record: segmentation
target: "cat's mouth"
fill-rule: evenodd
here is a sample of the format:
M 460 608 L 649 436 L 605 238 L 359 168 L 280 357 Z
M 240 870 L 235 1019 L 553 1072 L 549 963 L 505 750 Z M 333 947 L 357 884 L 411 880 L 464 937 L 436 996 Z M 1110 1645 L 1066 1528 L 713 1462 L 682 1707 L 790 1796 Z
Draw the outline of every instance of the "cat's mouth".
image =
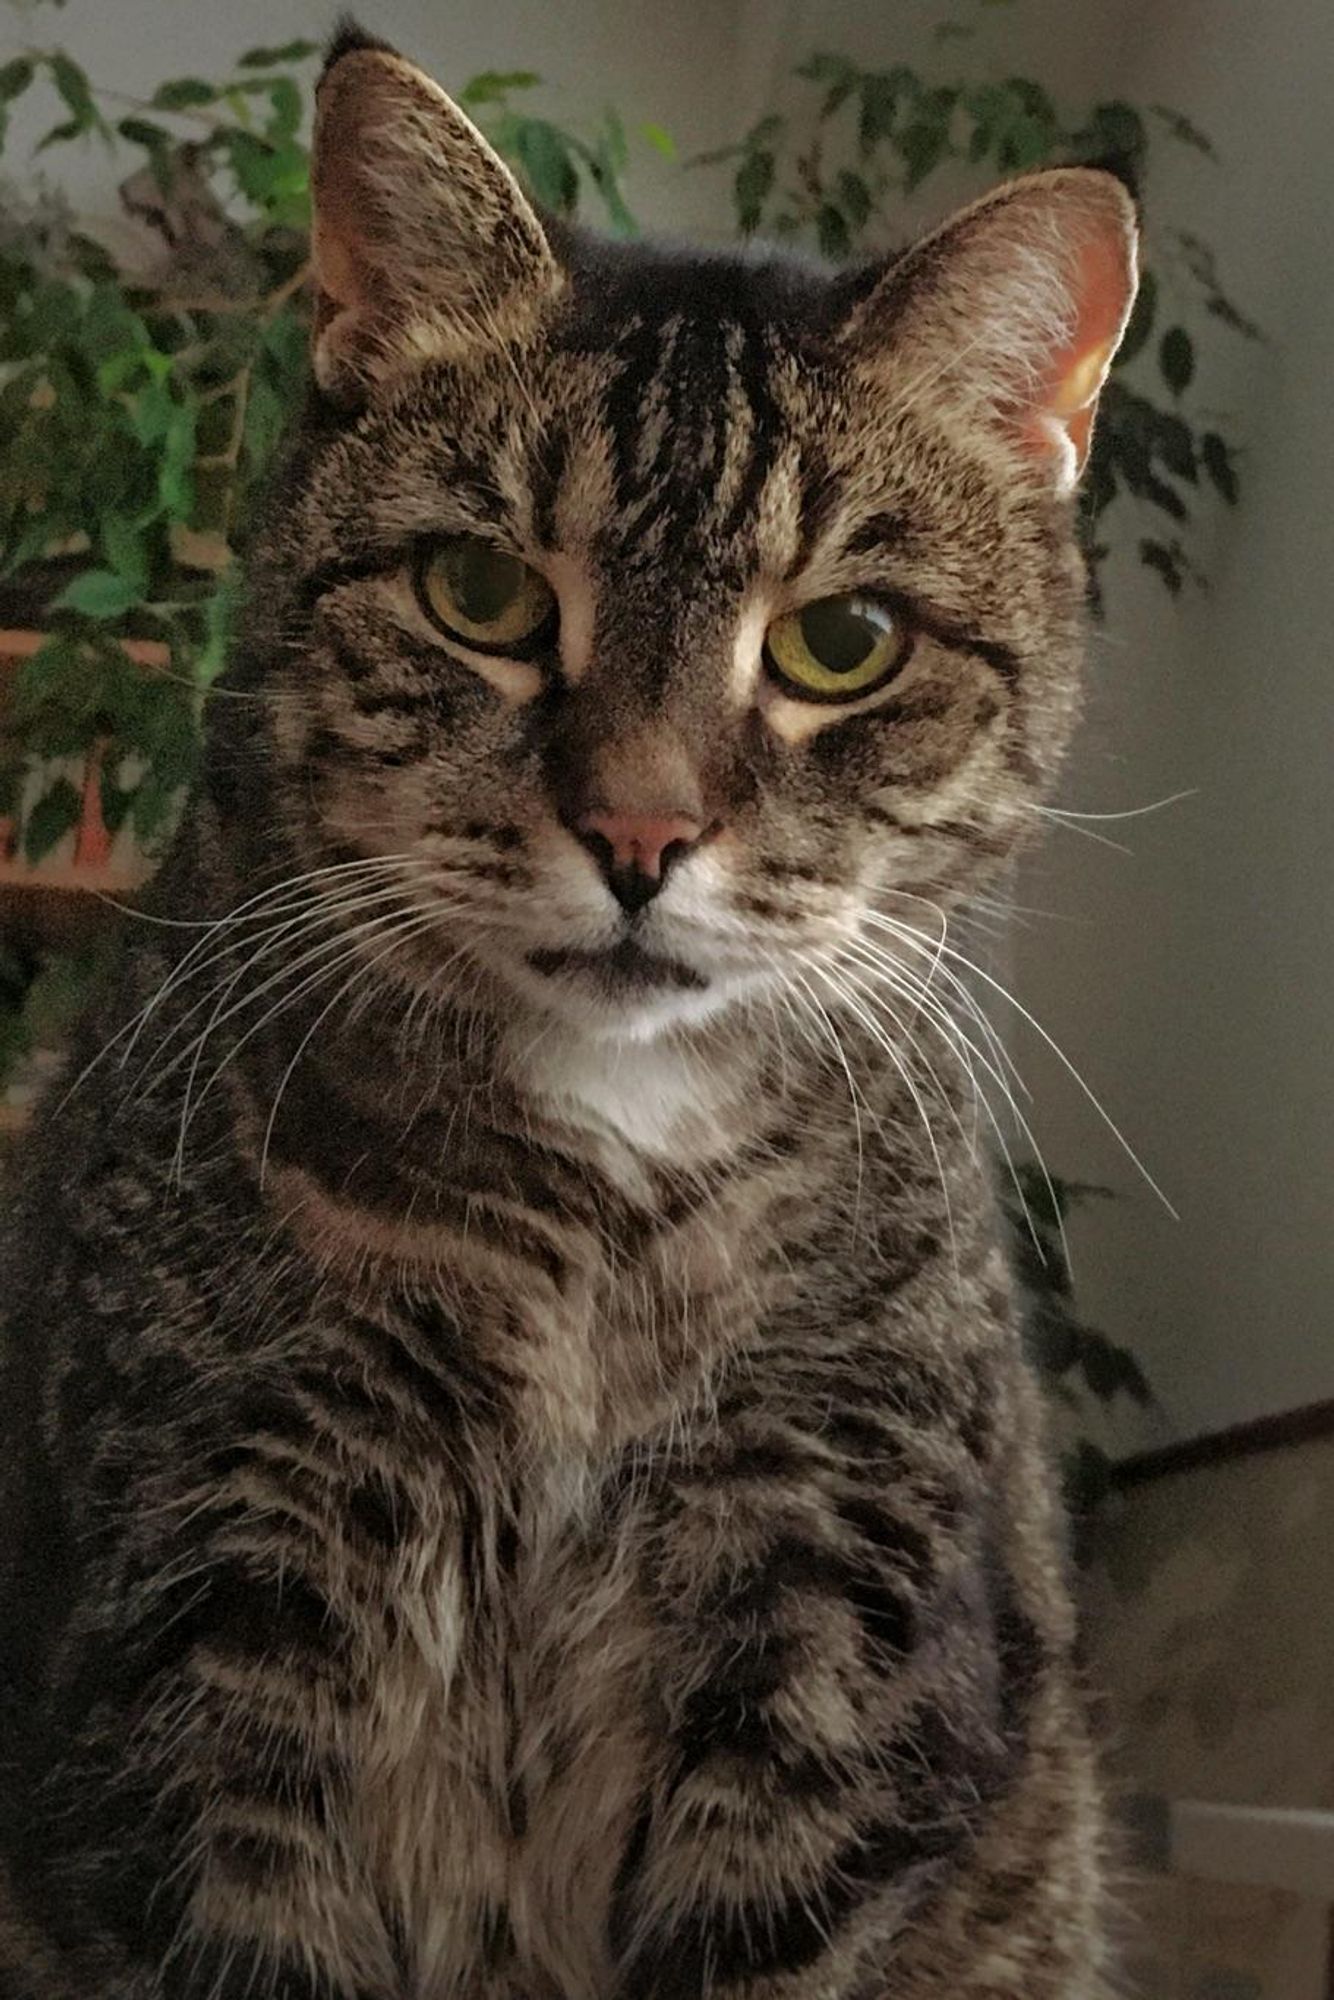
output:
M 681 961 L 652 954 L 628 936 L 607 949 L 554 948 L 533 950 L 526 954 L 529 967 L 545 977 L 590 977 L 607 989 L 621 995 L 668 989 L 678 991 L 704 991 L 710 985 L 707 977 Z

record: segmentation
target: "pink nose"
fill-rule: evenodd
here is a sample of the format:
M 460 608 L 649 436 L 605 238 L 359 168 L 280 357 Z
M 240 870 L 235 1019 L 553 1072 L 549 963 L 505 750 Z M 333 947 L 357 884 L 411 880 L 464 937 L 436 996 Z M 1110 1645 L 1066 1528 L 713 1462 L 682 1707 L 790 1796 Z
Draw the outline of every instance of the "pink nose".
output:
M 581 815 L 574 826 L 581 837 L 594 836 L 610 850 L 608 858 L 611 868 L 635 870 L 656 881 L 664 874 L 664 857 L 671 848 L 690 849 L 699 839 L 703 829 L 697 821 L 682 815 L 643 815 L 594 810 Z
M 652 901 L 662 887 L 670 867 L 690 852 L 702 836 L 703 828 L 697 820 L 684 815 L 647 815 L 595 810 L 584 812 L 573 823 L 573 829 L 594 860 L 611 892 L 626 914 L 632 917 Z

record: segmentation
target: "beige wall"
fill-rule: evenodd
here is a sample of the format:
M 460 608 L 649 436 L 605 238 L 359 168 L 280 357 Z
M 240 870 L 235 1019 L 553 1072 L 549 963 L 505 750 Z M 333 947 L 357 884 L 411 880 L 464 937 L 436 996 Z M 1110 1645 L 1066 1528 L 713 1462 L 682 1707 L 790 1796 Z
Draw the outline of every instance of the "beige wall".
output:
M 1129 1788 L 1231 1804 L 1334 1809 L 1334 1440 L 1327 1439 L 1164 1478 L 1123 1494 L 1112 1505 L 1087 1600 L 1095 1686 L 1109 1701 L 1114 1766 Z
M 1090 1677 L 1104 1713 L 1108 1768 L 1116 1793 L 1244 1806 L 1334 1809 L 1334 1438 L 1167 1478 L 1130 1491 L 1112 1506 L 1086 1598 Z M 1327 1898 L 1242 1883 L 1145 1876 L 1126 1871 L 1123 1969 L 1126 1989 L 1148 2000 L 1327 2000 L 1334 1877 Z

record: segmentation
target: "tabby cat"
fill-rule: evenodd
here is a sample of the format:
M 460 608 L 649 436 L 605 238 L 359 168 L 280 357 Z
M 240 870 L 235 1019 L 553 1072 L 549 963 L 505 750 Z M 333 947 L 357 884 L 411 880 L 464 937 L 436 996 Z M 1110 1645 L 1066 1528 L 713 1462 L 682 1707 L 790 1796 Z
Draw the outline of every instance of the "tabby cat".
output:
M 1044 172 L 1002 188 L 896 259 L 841 273 L 796 260 L 607 243 L 538 215 L 478 133 L 430 80 L 382 44 L 347 29 L 324 71 L 314 147 L 315 385 L 249 567 L 249 614 L 213 718 L 204 786 L 64 1098 L 40 1118 L 7 1222 L 0 1993 L 12 2000 L 1082 2000 L 1100 1991 L 1099 1817 L 1040 1425 L 996 1237 L 974 1072 L 998 1074 L 943 929 L 1032 827 L 1075 712 L 1083 594 L 1071 496 L 1135 283 L 1134 214 L 1117 181 L 1091 169 Z

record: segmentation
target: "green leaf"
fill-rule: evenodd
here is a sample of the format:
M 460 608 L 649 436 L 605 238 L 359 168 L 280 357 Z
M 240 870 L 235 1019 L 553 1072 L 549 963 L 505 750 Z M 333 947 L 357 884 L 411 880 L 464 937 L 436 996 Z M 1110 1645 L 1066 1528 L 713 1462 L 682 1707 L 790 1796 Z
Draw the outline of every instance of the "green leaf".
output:
M 1180 594 L 1183 582 L 1182 570 L 1173 550 L 1156 540 L 1145 538 L 1139 541 L 1139 553 L 1141 561 L 1160 575 L 1170 594 L 1175 597 Z
M 278 77 L 268 85 L 268 94 L 273 112 L 266 125 L 265 136 L 272 141 L 281 143 L 292 139 L 300 125 L 303 108 L 301 91 L 293 80 L 287 77 Z
M 52 850 L 79 822 L 82 812 L 81 792 L 67 779 L 59 778 L 30 808 L 25 818 L 22 843 L 24 856 L 30 862 L 36 862 Z
M 1125 158 L 1132 162 L 1138 162 L 1146 149 L 1147 137 L 1141 116 L 1134 107 L 1122 101 L 1111 101 L 1098 105 L 1093 115 L 1092 125 L 1100 150 L 1108 154 Z
M 131 143 L 142 146 L 148 153 L 155 180 L 164 193 L 170 192 L 173 176 L 174 139 L 167 129 L 143 118 L 128 117 L 118 121 L 116 129 L 119 135 Z
M 855 85 L 858 79 L 858 72 L 855 64 L 846 56 L 840 53 L 825 51 L 814 53 L 802 63 L 796 66 L 793 73 L 804 80 L 836 85 L 844 84 Z
M 690 156 L 685 160 L 684 165 L 689 168 L 713 166 L 726 163 L 743 155 L 748 149 L 744 142 L 737 142 L 721 147 L 707 150 Z
M 288 408 L 278 392 L 263 376 L 257 375 L 251 381 L 244 415 L 244 443 L 256 466 L 261 467 L 268 464 L 287 420 Z
M 80 130 L 88 130 L 98 123 L 96 107 L 86 73 L 63 51 L 57 50 L 48 59 L 51 78 L 73 121 L 77 121 Z
M 1133 310 L 1116 357 L 1117 366 L 1122 366 L 1134 359 L 1144 348 L 1152 332 L 1158 297 L 1158 286 L 1156 277 L 1152 270 L 1144 270 Z
M 774 113 L 763 117 L 747 132 L 745 142 L 747 147 L 753 149 L 768 146 L 779 138 L 784 129 L 786 121 L 782 115 Z
M 305 39 L 295 39 L 284 44 L 271 47 L 262 46 L 249 49 L 238 58 L 238 66 L 244 68 L 267 68 L 302 62 L 319 53 L 321 45 L 314 41 Z
M 115 573 L 133 593 L 136 599 L 146 594 L 148 579 L 148 558 L 141 535 L 133 523 L 118 514 L 110 513 L 103 516 L 99 531 L 101 550 Z
M 524 118 L 516 122 L 515 143 L 520 168 L 531 190 L 538 200 L 559 213 L 572 213 L 578 204 L 579 185 L 569 137 L 549 120 Z
M 539 86 L 542 80 L 540 74 L 529 70 L 503 71 L 490 70 L 479 73 L 465 84 L 457 100 L 464 108 L 500 101 L 513 91 L 523 91 Z
M 1193 435 L 1189 426 L 1183 419 L 1172 414 L 1161 414 L 1154 430 L 1154 448 L 1166 469 L 1175 476 L 1193 484 L 1197 483 L 1198 475 Z
M 925 180 L 950 150 L 946 125 L 934 120 L 917 120 L 898 139 L 898 148 L 905 164 L 905 190 L 910 193 Z
M 33 80 L 36 65 L 29 58 L 20 56 L 0 65 L 0 104 L 13 101 L 25 92 Z
M 1265 336 L 1261 327 L 1243 314 L 1223 293 L 1217 272 L 1217 261 L 1213 249 L 1197 235 L 1186 231 L 1174 231 L 1174 235 L 1188 269 L 1206 296 L 1206 309 L 1234 331 L 1251 340 L 1263 341 Z
M 903 66 L 897 66 L 888 72 L 871 72 L 862 77 L 858 141 L 863 158 L 868 156 L 881 141 L 892 138 L 900 104 L 904 100 L 916 102 L 922 94 L 921 85 L 915 73 Z
M 230 165 L 242 192 L 260 208 L 280 203 L 286 198 L 306 193 L 309 185 L 309 160 L 305 149 L 293 139 L 277 144 L 244 130 L 232 130 L 225 136 Z
M 1161 372 L 1168 386 L 1178 396 L 1189 386 L 1195 371 L 1194 345 L 1189 335 L 1183 328 L 1177 326 L 1169 329 L 1163 336 L 1159 349 Z
M 578 154 L 584 161 L 588 171 L 606 207 L 610 224 L 617 235 L 627 239 L 639 235 L 638 223 L 624 200 L 618 180 L 616 158 L 616 141 L 613 134 L 604 133 L 595 149 L 589 149 L 576 141 Z
M 1205 433 L 1201 441 L 1201 458 L 1206 472 L 1216 490 L 1228 505 L 1235 505 L 1240 494 L 1231 450 L 1219 434 L 1211 431 Z
M 119 782 L 119 764 L 108 759 L 102 766 L 99 775 L 99 790 L 102 817 L 108 832 L 113 838 L 125 822 L 133 796 L 133 788 L 122 788 Z
M 838 176 L 837 185 L 839 200 L 848 222 L 853 229 L 860 229 L 866 222 L 872 209 L 872 199 L 870 191 L 864 179 L 849 170 L 843 169 Z
M 53 601 L 50 608 L 54 611 L 68 609 L 96 619 L 107 619 L 121 616 L 135 604 L 139 593 L 116 571 L 95 569 L 83 572 L 69 583 Z
M 219 588 L 209 600 L 205 609 L 205 636 L 203 645 L 194 658 L 193 667 L 195 679 L 200 687 L 207 688 L 223 670 L 227 663 L 230 635 L 239 597 L 239 585 L 234 567 L 225 574 Z
M 153 106 L 160 109 L 176 111 L 214 104 L 221 94 L 217 88 L 198 78 L 182 78 L 165 82 L 158 87 L 151 100 Z
M 677 157 L 677 148 L 671 133 L 659 124 L 651 122 L 641 125 L 640 130 L 645 140 L 666 159 L 673 160 Z
M 130 422 L 135 439 L 141 446 L 151 447 L 158 443 L 168 430 L 176 404 L 166 380 L 159 374 L 153 373 L 145 386 L 136 396 L 130 412 Z
M 1023 172 L 1050 159 L 1057 143 L 1057 133 L 1055 125 L 1032 113 L 1024 113 L 1010 123 L 998 147 L 998 163 L 1006 172 Z
M 1151 113 L 1163 123 L 1174 138 L 1213 159 L 1218 158 L 1215 149 L 1207 134 L 1183 113 L 1178 110 L 1159 104 L 1149 106 Z
M 81 298 L 73 286 L 59 278 L 51 278 L 41 283 L 32 294 L 31 302 L 21 324 L 30 352 L 43 352 L 74 336 L 80 319 Z
M 166 826 L 181 785 L 151 767 L 131 794 L 129 805 L 129 815 L 135 838 L 140 844 L 149 845 Z
M 164 438 L 158 476 L 158 499 L 169 520 L 187 521 L 193 504 L 193 481 L 191 476 L 195 449 L 196 410 L 194 404 L 173 402 Z
M 629 147 L 622 119 L 613 107 L 608 107 L 604 115 L 604 152 L 609 165 L 617 174 L 625 170 L 629 160 Z
M 775 177 L 775 158 L 771 152 L 756 150 L 749 154 L 738 171 L 734 183 L 734 197 L 739 227 L 743 234 L 750 234 L 759 226 L 765 201 L 772 189 Z
M 1049 95 L 1043 87 L 1034 80 L 1020 77 L 1010 77 L 1004 87 L 1010 98 L 1028 115 L 1037 118 L 1046 125 L 1054 126 L 1056 122 L 1055 108 Z
M 822 254 L 832 259 L 842 259 L 850 253 L 851 241 L 847 220 L 839 209 L 831 203 L 825 203 L 819 208 L 816 218 L 817 241 Z
M 63 143 L 82 136 L 88 129 L 87 123 L 77 118 L 72 118 L 58 124 L 50 129 L 36 145 L 34 152 L 39 154 L 52 145 Z

